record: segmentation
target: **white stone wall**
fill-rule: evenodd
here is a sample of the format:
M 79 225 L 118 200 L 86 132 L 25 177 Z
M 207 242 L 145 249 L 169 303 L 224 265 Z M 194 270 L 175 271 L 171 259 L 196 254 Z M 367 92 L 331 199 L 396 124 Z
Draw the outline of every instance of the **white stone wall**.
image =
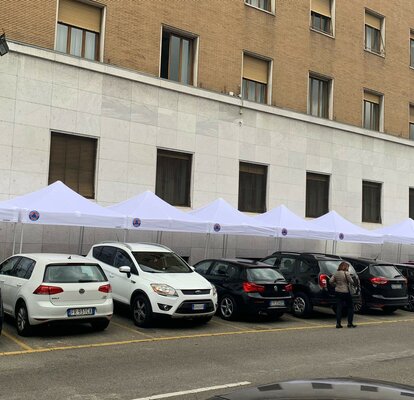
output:
M 11 52 L 0 60 L 0 200 L 27 193 L 46 186 L 48 182 L 50 131 L 83 135 L 98 138 L 98 152 L 96 186 L 96 201 L 103 206 L 117 203 L 144 191 L 155 189 L 156 158 L 157 147 L 193 153 L 192 208 L 198 208 L 221 196 L 237 208 L 238 200 L 238 170 L 240 161 L 263 163 L 269 166 L 267 206 L 268 210 L 283 203 L 299 215 L 304 217 L 306 171 L 331 174 L 330 208 L 351 221 L 367 228 L 379 228 L 374 224 L 361 224 L 362 180 L 383 182 L 382 209 L 383 224 L 388 225 L 408 217 L 408 188 L 414 186 L 414 145 L 407 140 L 267 106 L 242 101 L 236 98 L 181 85 L 121 69 L 64 55 L 11 43 Z M 26 227 L 23 251 L 49 251 L 78 252 L 79 228 Z M 230 237 L 227 256 L 264 256 L 277 247 L 274 239 Z M 195 261 L 204 257 L 205 236 L 163 233 L 162 242 Z M 123 240 L 123 231 L 86 229 L 82 251 L 86 253 L 89 245 L 100 240 Z M 313 241 L 286 240 L 282 242 L 282 249 L 326 251 L 324 243 Z M 349 245 L 342 243 L 337 247 L 340 253 L 379 255 L 380 246 Z M 1 257 L 11 253 L 14 226 L 2 224 L 0 229 Z M 130 232 L 129 240 L 157 241 L 157 233 Z M 211 256 L 222 256 L 222 237 L 216 236 L 211 241 Z M 395 248 L 388 244 L 385 256 L 394 257 Z M 411 250 L 403 248 L 403 258 L 409 258 Z M 331 250 L 331 242 L 326 249 Z

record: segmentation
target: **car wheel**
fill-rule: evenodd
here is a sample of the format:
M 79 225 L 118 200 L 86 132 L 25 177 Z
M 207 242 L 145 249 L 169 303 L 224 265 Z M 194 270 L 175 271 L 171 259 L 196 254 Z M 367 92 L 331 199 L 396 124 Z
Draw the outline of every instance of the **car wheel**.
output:
M 91 322 L 92 329 L 96 331 L 101 331 L 105 330 L 108 326 L 110 322 L 110 320 L 106 319 L 100 319 Z
M 29 321 L 29 317 L 28 313 L 27 308 L 24 302 L 20 302 L 17 307 L 16 310 L 16 320 L 15 318 L 17 333 L 21 336 L 27 336 L 31 334 L 32 328 Z
M 309 316 L 312 313 L 313 307 L 309 298 L 305 293 L 301 292 L 298 292 L 294 294 L 294 298 L 292 306 L 292 314 L 298 317 L 305 318 Z
M 405 308 L 407 311 L 414 312 L 414 294 L 409 294 L 408 297 L 408 304 Z
M 228 295 L 224 295 L 221 299 L 219 303 L 219 311 L 221 318 L 225 319 L 226 320 L 231 320 L 236 318 L 238 314 L 238 308 L 236 303 L 233 297 Z
M 132 309 L 133 319 L 136 326 L 141 327 L 148 327 L 152 324 L 153 316 L 151 305 L 149 301 L 145 295 L 140 294 L 134 297 L 132 304 Z
M 384 314 L 388 315 L 394 313 L 398 308 L 399 307 L 394 307 L 386 306 L 382 308 Z

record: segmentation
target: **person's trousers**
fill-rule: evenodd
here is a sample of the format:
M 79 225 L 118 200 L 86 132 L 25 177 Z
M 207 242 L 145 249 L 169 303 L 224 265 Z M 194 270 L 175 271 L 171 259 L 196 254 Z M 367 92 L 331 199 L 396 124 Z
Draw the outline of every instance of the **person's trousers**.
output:
M 353 302 L 351 294 L 349 292 L 347 293 L 336 292 L 337 301 L 336 312 L 336 316 L 337 324 L 341 324 L 342 314 L 344 305 L 346 306 L 348 313 L 347 315 L 348 319 L 348 324 L 352 324 L 353 322 L 354 313 Z

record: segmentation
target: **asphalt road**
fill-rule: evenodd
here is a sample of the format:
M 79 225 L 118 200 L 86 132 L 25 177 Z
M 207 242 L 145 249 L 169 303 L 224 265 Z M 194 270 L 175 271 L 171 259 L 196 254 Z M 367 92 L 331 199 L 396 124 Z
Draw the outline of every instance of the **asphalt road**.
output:
M 335 329 L 333 313 L 327 311 L 317 313 L 313 319 L 303 320 L 286 315 L 279 321 L 254 320 L 227 322 L 215 317 L 209 324 L 202 326 L 182 322 L 164 323 L 147 330 L 137 329 L 123 312 L 117 314 L 106 332 L 93 333 L 88 326 L 42 328 L 32 337 L 23 339 L 16 336 L 11 321 L 7 322 L 0 340 L 0 400 L 26 399 L 81 400 L 163 398 L 178 399 L 206 399 L 213 395 L 235 390 L 224 386 L 235 384 L 263 384 L 288 379 L 326 377 L 353 377 L 372 378 L 414 385 L 414 347 L 412 343 L 414 327 L 414 314 L 399 310 L 393 316 L 385 316 L 378 312 L 356 317 L 357 329 Z

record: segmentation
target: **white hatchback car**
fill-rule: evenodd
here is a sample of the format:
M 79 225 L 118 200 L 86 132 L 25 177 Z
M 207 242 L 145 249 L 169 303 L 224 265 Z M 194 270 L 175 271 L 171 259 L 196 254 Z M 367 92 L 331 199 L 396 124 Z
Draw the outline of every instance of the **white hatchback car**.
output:
M 157 244 L 112 242 L 93 245 L 87 257 L 94 258 L 99 261 L 108 277 L 112 287 L 114 299 L 131 307 L 134 322 L 137 326 L 145 327 L 150 325 L 154 317 L 165 316 L 176 318 L 196 318 L 201 322 L 208 322 L 216 312 L 217 304 L 217 293 L 215 287 L 204 278 L 193 270 L 184 260 L 167 247 Z
M 0 266 L 0 285 L 5 313 L 15 318 L 17 331 L 22 337 L 30 334 L 32 326 L 55 321 L 73 320 L 79 322 L 89 322 L 95 330 L 104 330 L 108 325 L 113 314 L 113 304 L 110 285 L 101 267 L 95 260 L 91 260 L 84 257 L 60 254 L 34 254 L 17 254 L 5 260 Z

